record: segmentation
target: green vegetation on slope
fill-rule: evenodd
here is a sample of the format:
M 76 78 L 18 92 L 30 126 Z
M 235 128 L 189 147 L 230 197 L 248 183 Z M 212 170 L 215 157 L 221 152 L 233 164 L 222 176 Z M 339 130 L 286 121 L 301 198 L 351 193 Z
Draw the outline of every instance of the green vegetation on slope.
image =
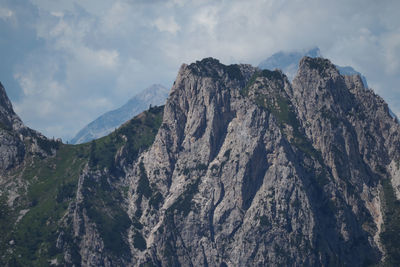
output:
M 272 71 L 265 69 L 266 70 L 257 71 L 252 75 L 246 85 L 240 92 L 242 96 L 248 96 L 249 91 L 252 86 L 256 83 L 257 79 L 257 78 L 262 77 L 272 80 L 281 80 L 283 79 L 283 75 L 280 71 L 276 70 Z
M 86 161 L 87 160 L 78 157 L 76 151 L 76 147 L 68 145 L 60 145 L 59 149 L 56 156 L 44 159 L 33 158 L 31 164 L 24 169 L 22 175 L 23 179 L 30 183 L 22 202 L 26 204 L 18 210 L 25 209 L 27 212 L 18 223 L 13 230 L 8 235 L 8 242 L 13 242 L 13 253 L 6 259 L 11 265 L 32 266 L 44 266 L 48 265 L 50 259 L 61 258 L 61 252 L 56 247 L 57 233 L 60 227 L 59 222 L 66 211 L 70 202 L 75 196 L 76 187 L 78 176 Z
M 384 224 L 383 231 L 380 236 L 385 247 L 386 257 L 385 262 L 385 266 L 400 266 L 400 201 L 396 198 L 394 190 L 391 183 L 389 179 L 383 179 L 382 183 L 384 202 Z
M 114 132 L 109 135 L 93 141 L 89 143 L 90 147 L 90 153 L 89 158 L 91 167 L 104 168 L 114 170 L 115 166 L 115 155 L 119 148 L 125 145 L 125 151 L 129 152 L 124 155 L 128 163 L 132 163 L 142 151 L 148 148 L 153 143 L 156 133 L 157 133 L 162 121 L 163 110 L 163 106 L 159 107 L 153 107 L 123 125 Z
M 139 231 L 142 227 L 135 217 L 133 223 L 125 211 L 123 197 L 126 189 L 118 185 L 118 178 L 124 173 L 116 157 L 117 151 L 123 147 L 124 158 L 129 164 L 136 160 L 139 154 L 150 146 L 154 140 L 162 121 L 163 107 L 154 107 L 128 122 L 111 134 L 107 136 L 94 141 L 88 144 L 89 156 L 89 162 L 92 170 L 99 170 L 101 174 L 89 175 L 84 180 L 84 205 L 88 213 L 89 218 L 96 223 L 97 228 L 104 242 L 105 249 L 120 257 L 128 257 L 130 252 L 129 246 L 125 238 L 128 228 L 132 225 Z M 150 198 L 153 192 L 150 186 L 146 175 L 143 172 L 140 178 L 140 189 L 142 194 Z M 140 233 L 136 230 L 134 238 L 134 245 L 136 244 L 140 250 L 143 248 L 143 238 L 140 238 Z
M 270 89 L 273 91 L 269 94 L 261 93 L 256 87 L 252 87 L 258 77 L 263 77 L 273 81 L 280 81 L 283 79 L 283 75 L 278 71 L 264 70 L 253 75 L 245 89 L 246 96 L 251 88 L 254 90 L 255 102 L 259 107 L 266 109 L 273 114 L 282 130 L 292 145 L 304 153 L 319 161 L 322 166 L 323 164 L 322 157 L 318 151 L 313 147 L 311 143 L 302 131 L 302 128 L 297 118 L 292 105 L 285 92 L 281 88 L 282 92 L 276 89 Z M 290 133 L 286 125 L 291 127 Z
M 61 222 L 66 214 L 69 205 L 75 198 L 78 180 L 85 165 L 89 163 L 90 169 L 89 176 L 84 178 L 84 205 L 90 219 L 94 222 L 103 240 L 106 249 L 118 255 L 124 255 L 128 248 L 126 242 L 122 237 L 132 223 L 138 230 L 142 227 L 136 220 L 132 222 L 123 208 L 123 200 L 124 188 L 118 187 L 112 187 L 110 181 L 114 181 L 121 176 L 122 171 L 116 158 L 117 151 L 123 147 L 124 155 L 129 163 L 133 162 L 140 152 L 148 148 L 153 142 L 162 120 L 163 107 L 154 107 L 123 125 L 110 135 L 86 144 L 75 145 L 56 144 L 52 141 L 41 140 L 40 147 L 44 149 L 56 149 L 56 156 L 44 158 L 31 154 L 22 168 L 16 171 L 28 185 L 26 192 L 21 192 L 21 197 L 15 210 L 10 210 L 7 205 L 5 195 L 0 198 L 0 265 L 23 266 L 47 266 L 56 259 L 60 265 L 63 261 L 63 252 L 56 247 L 57 239 L 61 231 L 64 231 L 64 241 L 69 243 L 73 260 L 80 264 L 80 256 L 70 233 L 71 229 L 64 229 Z M 101 173 L 95 180 L 91 176 L 92 172 Z M 27 213 L 15 223 L 20 214 Z M 155 202 L 159 201 L 155 195 Z
M 0 255 L 4 255 L 4 251 L 7 249 L 9 240 L 9 234 L 6 234 L 10 232 L 12 228 L 11 211 L 7 203 L 7 199 L 4 195 L 0 197 L 0 250 L 1 254 Z M 2 259 L 0 257 L 0 263 L 2 263 Z
M 123 199 L 119 190 L 111 186 L 107 180 L 108 175 L 102 175 L 96 180 L 89 176 L 85 177 L 83 185 L 84 207 L 86 209 L 88 217 L 94 222 L 104 242 L 105 248 L 118 256 L 128 255 L 129 251 L 129 247 L 123 237 L 127 230 L 131 224 L 131 220 L 122 207 Z

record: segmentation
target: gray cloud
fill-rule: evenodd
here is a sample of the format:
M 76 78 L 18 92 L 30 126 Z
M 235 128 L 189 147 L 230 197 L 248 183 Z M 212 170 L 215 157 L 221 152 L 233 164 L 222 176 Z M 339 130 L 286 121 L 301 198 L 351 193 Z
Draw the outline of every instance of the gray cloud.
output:
M 339 65 L 351 65 L 366 76 L 371 87 L 385 98 L 396 113 L 400 115 L 400 26 L 397 12 L 400 8 L 399 1 L 322 1 L 310 0 L 286 1 L 264 0 L 242 1 L 142 1 L 120 0 L 114 1 L 98 0 L 94 1 L 26 0 L 10 1 L 6 0 L 0 11 L 0 28 L 5 34 L 3 38 L 10 41 L 0 42 L 2 58 L 6 58 L 6 66 L 0 66 L 1 76 L 18 112 L 27 124 L 49 136 L 68 138 L 83 126 L 105 111 L 121 105 L 138 91 L 153 83 L 172 84 L 180 65 L 210 56 L 218 58 L 225 63 L 250 63 L 255 65 L 278 50 L 298 50 L 319 46 L 323 55 Z

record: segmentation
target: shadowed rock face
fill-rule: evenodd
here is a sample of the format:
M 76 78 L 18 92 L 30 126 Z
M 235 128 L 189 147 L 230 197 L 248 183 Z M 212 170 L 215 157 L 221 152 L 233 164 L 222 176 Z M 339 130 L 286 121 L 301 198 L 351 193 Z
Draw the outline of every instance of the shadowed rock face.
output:
M 224 66 L 214 59 L 205 59 L 190 65 L 182 66 L 165 108 L 163 123 L 151 148 L 140 157 L 141 168 L 135 167 L 130 175 L 132 192 L 137 192 L 137 178 L 144 171 L 149 183 L 156 185 L 164 200 L 160 208 L 154 208 L 143 199 L 137 207 L 137 194 L 132 194 L 131 215 L 141 208 L 142 214 L 136 218 L 144 225 L 142 232 L 147 242 L 147 249 L 137 254 L 139 259 L 163 265 L 229 265 L 236 266 L 264 264 L 279 265 L 358 265 L 380 261 L 384 249 L 379 240 L 382 221 L 380 186 L 381 180 L 390 178 L 381 171 L 399 160 L 399 126 L 389 115 L 387 105 L 371 91 L 365 88 L 359 76 L 342 76 L 327 59 L 305 57 L 301 60 L 298 73 L 292 85 L 280 71 L 262 71 L 247 65 Z M 391 176 L 393 185 L 398 184 L 398 166 Z
M 12 128 L 12 125 L 16 123 L 20 123 L 20 120 L 15 113 L 12 107 L 12 105 L 9 99 L 8 98 L 4 88 L 2 84 L 0 82 L 0 122 L 3 128 Z
M 59 223 L 60 229 L 56 231 L 57 246 L 65 263 L 78 263 L 88 266 L 106 265 L 152 266 L 360 266 L 385 262 L 396 266 L 399 259 L 397 242 L 400 189 L 400 127 L 396 120 L 391 117 L 386 103 L 365 86 L 359 76 L 344 76 L 326 59 L 305 57 L 300 61 L 298 74 L 291 83 L 281 71 L 260 70 L 249 65 L 222 65 L 218 60 L 207 58 L 189 65 L 182 65 L 163 111 L 154 108 L 140 115 L 106 138 L 85 146 L 70 148 L 91 152 L 81 154 L 81 161 L 89 158 L 76 179 L 76 192 L 69 200 L 68 208 Z M 103 155 L 115 150 L 109 158 Z
M 47 154 L 51 154 L 51 151 L 45 151 L 38 146 L 38 143 L 43 145 L 47 142 L 45 137 L 39 133 L 26 127 L 15 113 L 11 103 L 2 84 L 0 82 L 0 175 L 13 168 L 17 167 L 24 160 L 26 152 L 28 151 L 46 156 Z

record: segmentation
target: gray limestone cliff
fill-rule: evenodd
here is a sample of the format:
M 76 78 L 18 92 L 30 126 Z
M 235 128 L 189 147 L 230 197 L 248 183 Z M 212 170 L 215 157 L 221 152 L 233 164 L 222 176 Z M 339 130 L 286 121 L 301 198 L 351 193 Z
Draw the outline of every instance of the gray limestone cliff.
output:
M 379 262 L 385 254 L 380 237 L 383 228 L 382 181 L 392 182 L 398 195 L 399 151 L 399 126 L 392 118 L 384 101 L 364 86 L 359 76 L 343 76 L 328 60 L 307 58 L 301 60 L 298 72 L 292 85 L 280 71 L 262 71 L 246 65 L 225 66 L 213 59 L 207 59 L 181 68 L 165 108 L 163 122 L 152 147 L 140 157 L 130 176 L 132 192 L 138 192 L 140 178 L 143 174 L 161 195 L 163 200 L 156 208 L 152 206 L 149 198 L 144 200 L 142 194 L 131 194 L 130 215 L 142 223 L 143 227 L 140 231 L 146 241 L 146 249 L 142 252 L 134 250 L 138 261 L 143 263 L 147 261 L 165 266 L 174 265 L 193 266 L 204 265 L 217 266 L 290 265 L 338 265 L 357 266 Z
M 46 164 L 21 175 L 41 182 L 36 191 L 48 182 L 55 190 L 37 198 L 37 203 L 22 201 L 6 244 L 2 260 L 11 266 L 15 262 L 22 264 L 48 262 L 56 265 L 95 266 L 339 266 L 399 265 L 400 259 L 400 127 L 396 119 L 391 116 L 387 104 L 371 90 L 365 87 L 359 75 L 343 76 L 328 59 L 303 57 L 292 84 L 281 71 L 262 70 L 248 65 L 223 65 L 217 59 L 208 58 L 181 67 L 165 106 L 152 108 L 124 124 L 109 136 L 78 146 L 61 145 L 53 158 L 43 160 Z M 38 236 L 21 229 L 34 229 L 32 222 L 42 222 Z M 34 239 L 23 245 L 24 236 Z
M 40 156 L 45 156 L 52 153 L 51 148 L 47 146 L 48 140 L 41 134 L 25 126 L 19 117 L 15 113 L 11 103 L 2 84 L 0 82 L 0 174 L 4 174 L 9 170 L 16 167 L 23 162 L 28 153 L 34 153 L 42 155 Z

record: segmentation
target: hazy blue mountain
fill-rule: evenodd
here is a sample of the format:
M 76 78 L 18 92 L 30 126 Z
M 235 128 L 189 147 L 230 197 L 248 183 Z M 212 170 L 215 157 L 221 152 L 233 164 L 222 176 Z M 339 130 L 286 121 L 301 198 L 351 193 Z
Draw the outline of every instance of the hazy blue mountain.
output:
M 297 51 L 288 52 L 282 51 L 276 53 L 261 62 L 258 66 L 261 69 L 270 69 L 268 70 L 280 69 L 286 74 L 289 80 L 293 80 L 297 72 L 300 59 L 305 56 L 312 57 L 310 58 L 322 57 L 319 47 L 316 47 L 309 50 Z M 341 66 L 335 65 L 339 71 L 343 75 L 353 75 L 357 74 L 360 75 L 365 87 L 368 87 L 366 79 L 363 75 L 355 70 L 349 66 Z
M 158 84 L 154 84 L 133 97 L 124 105 L 117 109 L 108 112 L 102 115 L 86 126 L 81 130 L 78 133 L 70 142 L 73 144 L 81 144 L 104 136 L 108 134 L 136 115 L 149 108 L 150 105 L 156 106 L 164 104 L 168 96 L 169 90 L 163 86 Z
M 367 81 L 365 76 L 364 76 L 360 73 L 355 70 L 350 66 L 341 66 L 335 65 L 339 71 L 341 75 L 360 75 L 361 78 L 364 85 L 364 86 L 368 88 L 368 86 Z
M 393 118 L 398 121 L 399 121 L 399 120 L 396 114 L 389 108 L 389 113 L 392 117 Z
M 317 47 L 309 50 L 298 51 L 294 51 L 290 52 L 282 51 L 276 53 L 261 62 L 258 66 L 261 69 L 270 69 L 268 70 L 280 69 L 288 76 L 289 80 L 293 80 L 293 79 L 297 72 L 299 62 L 302 57 L 306 56 L 314 58 L 317 57 L 321 57 L 320 49 Z

